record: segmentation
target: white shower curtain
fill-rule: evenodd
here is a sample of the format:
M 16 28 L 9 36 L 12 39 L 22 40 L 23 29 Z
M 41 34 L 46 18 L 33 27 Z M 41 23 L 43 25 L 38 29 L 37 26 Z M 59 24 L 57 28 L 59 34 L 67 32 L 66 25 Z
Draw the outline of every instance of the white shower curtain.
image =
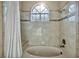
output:
M 3 2 L 4 16 L 4 57 L 11 58 L 17 58 L 22 56 L 22 52 L 21 39 L 20 26 L 20 15 L 19 6 L 19 2 L 17 1 L 5 1 L 7 2 Z

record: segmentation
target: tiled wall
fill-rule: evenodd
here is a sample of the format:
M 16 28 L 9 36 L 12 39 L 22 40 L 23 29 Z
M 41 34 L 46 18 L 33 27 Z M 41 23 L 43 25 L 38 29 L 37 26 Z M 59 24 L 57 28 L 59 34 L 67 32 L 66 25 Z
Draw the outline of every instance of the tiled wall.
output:
M 76 46 L 76 57 L 78 57 L 79 59 L 79 2 L 76 2 L 76 6 L 77 10 L 75 11 L 77 11 L 76 15 L 77 23 L 77 35 Z
M 66 43 L 65 50 L 64 48 L 64 53 L 65 53 L 67 57 L 76 57 L 76 21 L 75 16 L 72 16 L 71 18 L 63 19 L 65 20 L 61 21 L 61 39 L 65 39 Z M 64 13 L 64 15 L 65 15 L 65 14 Z M 73 17 L 74 18 L 72 18 L 72 17 Z
M 62 31 L 61 35 L 61 39 L 65 39 L 66 41 L 66 45 L 65 50 L 64 50 L 68 57 L 76 57 L 76 23 L 71 21 L 69 21 L 66 19 L 61 22 L 62 24 L 62 30 L 60 31 Z
M 22 1 L 21 6 L 21 10 L 24 11 L 31 11 L 31 9 L 35 4 L 39 3 L 43 2 L 42 3 L 46 4 L 46 5 L 49 9 L 50 10 L 58 10 L 59 8 L 60 1 Z
M 29 44 L 32 45 L 41 45 L 54 46 L 58 46 L 59 44 L 59 38 L 60 40 L 59 31 L 59 22 L 21 22 L 22 32 L 22 40 L 29 40 Z

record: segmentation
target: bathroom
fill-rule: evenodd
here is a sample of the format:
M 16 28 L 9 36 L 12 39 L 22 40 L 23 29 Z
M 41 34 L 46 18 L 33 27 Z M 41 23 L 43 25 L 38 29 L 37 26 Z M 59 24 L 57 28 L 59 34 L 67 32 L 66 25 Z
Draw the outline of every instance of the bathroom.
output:
M 0 52 L 1 57 L 4 56 L 2 57 L 16 58 L 14 57 L 27 58 L 78 58 L 79 56 L 79 49 L 78 44 L 79 46 L 78 39 L 79 41 L 78 24 L 79 24 L 78 21 L 79 5 L 78 7 L 79 2 L 75 1 L 18 1 L 14 2 L 8 1 L 9 2 L 3 1 L 5 2 L 0 2 L 0 12 L 2 13 L 0 13 L 3 18 L 1 18 L 1 29 L 2 27 L 1 31 L 0 29 L 2 38 L 0 38 L 1 39 L 3 43 L 1 43 L 1 51 L 3 52 Z M 10 16 L 12 17 L 9 17 Z M 2 47 L 3 46 L 5 47 Z

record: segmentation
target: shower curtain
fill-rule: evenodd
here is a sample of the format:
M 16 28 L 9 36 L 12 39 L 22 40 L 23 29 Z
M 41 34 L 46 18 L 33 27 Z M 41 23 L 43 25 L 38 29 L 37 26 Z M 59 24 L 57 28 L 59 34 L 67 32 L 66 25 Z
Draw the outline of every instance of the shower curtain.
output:
M 18 58 L 22 56 L 22 52 L 21 39 L 20 26 L 20 13 L 19 9 L 20 11 L 19 6 L 19 2 L 17 1 L 6 1 L 4 2 L 3 3 L 3 8 L 4 12 L 3 10 L 4 21 L 3 19 L 4 27 L 4 57 L 11 58 Z

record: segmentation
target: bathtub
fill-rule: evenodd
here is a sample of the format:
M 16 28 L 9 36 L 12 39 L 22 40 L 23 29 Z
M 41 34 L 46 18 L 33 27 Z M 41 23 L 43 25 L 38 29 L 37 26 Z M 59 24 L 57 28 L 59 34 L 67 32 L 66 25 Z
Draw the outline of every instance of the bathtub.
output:
M 31 46 L 33 47 L 28 47 L 24 53 L 24 56 L 22 57 L 27 58 L 44 58 L 42 57 L 47 58 L 61 58 L 62 56 L 62 50 L 60 48 L 47 46 Z

